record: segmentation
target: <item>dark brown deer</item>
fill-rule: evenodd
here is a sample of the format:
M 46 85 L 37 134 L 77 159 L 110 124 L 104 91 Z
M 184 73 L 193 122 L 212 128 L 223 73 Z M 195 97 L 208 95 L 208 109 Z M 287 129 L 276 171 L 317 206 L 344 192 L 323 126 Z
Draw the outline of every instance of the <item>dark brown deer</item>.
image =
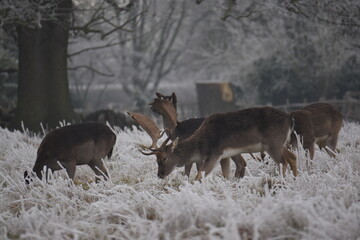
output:
M 295 122 L 294 130 L 302 139 L 304 149 L 309 151 L 310 159 L 313 159 L 314 155 L 315 147 L 315 143 L 319 146 L 320 150 L 324 148 L 330 156 L 335 157 L 336 147 L 338 139 L 338 135 L 342 125 L 343 119 L 342 114 L 329 104 L 325 103 L 315 103 L 298 110 L 291 112 L 290 115 L 294 118 Z M 297 147 L 297 140 L 294 132 L 291 136 L 291 140 L 290 143 L 293 147 Z
M 153 149 L 148 154 L 155 154 L 157 158 L 158 168 L 158 177 L 163 178 L 169 175 L 176 166 L 181 166 L 195 162 L 201 162 L 202 165 L 196 177 L 197 181 L 201 179 L 201 172 L 205 170 L 205 175 L 211 172 L 217 161 L 243 153 L 249 153 L 266 151 L 270 156 L 278 165 L 283 164 L 283 173 L 284 175 L 288 162 L 295 177 L 297 175 L 296 162 L 296 156 L 287 149 L 287 145 L 293 126 L 293 119 L 287 114 L 274 108 L 269 107 L 244 109 L 236 112 L 221 113 L 215 114 L 205 119 L 200 128 L 196 130 L 192 136 L 182 141 L 177 138 L 171 144 L 165 145 L 171 140 L 171 136 L 157 149 Z
M 181 122 L 177 121 L 177 107 L 176 109 L 177 99 L 175 92 L 171 96 L 167 96 L 160 93 L 156 93 L 157 98 L 155 98 L 153 103 L 150 104 L 152 111 L 161 115 L 163 119 L 164 127 L 165 129 L 169 129 L 170 134 L 167 136 L 171 136 L 171 140 L 178 138 L 180 142 L 186 139 L 192 135 L 200 126 L 203 122 L 205 118 L 192 118 L 182 121 Z M 232 157 L 232 159 L 236 166 L 235 177 L 242 178 L 245 173 L 246 162 L 241 155 L 236 155 Z M 220 161 L 222 169 L 223 174 L 225 178 L 229 178 L 230 159 L 224 159 Z M 185 164 L 185 174 L 189 177 L 193 163 Z M 197 165 L 198 171 L 201 165 L 199 161 L 196 165 Z
M 32 171 L 36 174 L 38 178 L 42 179 L 42 171 L 46 165 L 48 170 L 54 171 L 60 170 L 64 167 L 70 179 L 74 178 L 76 167 L 76 165 L 89 165 L 96 175 L 96 181 L 100 180 L 99 176 L 104 176 L 107 180 L 109 176 L 102 159 L 106 157 L 110 158 L 112 154 L 113 148 L 116 141 L 116 136 L 110 128 L 103 124 L 99 123 L 81 123 L 58 128 L 48 133 L 42 141 L 38 149 L 36 161 Z M 30 174 L 25 170 L 24 175 L 26 183 L 30 182 Z M 45 172 L 46 180 L 48 171 Z

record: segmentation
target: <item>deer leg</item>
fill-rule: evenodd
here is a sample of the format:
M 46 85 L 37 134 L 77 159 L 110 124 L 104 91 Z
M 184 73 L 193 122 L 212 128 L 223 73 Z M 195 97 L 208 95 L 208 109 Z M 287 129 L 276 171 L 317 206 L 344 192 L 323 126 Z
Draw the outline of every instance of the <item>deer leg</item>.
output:
M 298 175 L 297 170 L 296 157 L 297 156 L 288 150 L 289 149 L 284 148 L 283 151 L 283 156 L 286 162 L 286 166 L 288 162 L 289 164 L 294 176 L 296 177 Z M 286 168 L 285 165 L 284 168 Z
M 315 149 L 315 145 L 313 142 L 309 147 L 309 149 L 310 159 L 313 160 L 314 156 Z
M 308 154 L 305 155 L 310 158 L 310 161 L 307 157 L 306 162 L 306 166 L 307 170 L 310 170 L 312 167 L 312 161 L 314 157 L 315 147 L 315 140 L 311 141 L 304 141 L 303 146 L 305 148 L 303 149 L 308 151 Z
M 264 151 L 261 151 L 261 160 L 263 161 L 265 159 L 266 155 Z
M 201 180 L 202 177 L 201 172 L 204 171 L 205 171 L 205 176 L 206 176 L 211 172 L 215 165 L 218 160 L 219 160 L 220 156 L 216 156 L 212 157 L 207 157 L 203 163 L 201 167 L 196 176 L 195 180 Z
M 284 160 L 283 153 L 283 146 L 270 146 L 268 152 L 268 153 L 272 159 L 276 162 L 279 167 L 279 173 L 284 175 L 285 177 L 286 165 L 286 161 Z M 283 166 L 283 170 L 281 173 L 280 168 L 281 170 L 280 164 L 284 165 Z
M 325 147 L 325 149 L 330 156 L 334 158 L 336 157 L 335 153 L 336 151 L 336 147 L 338 140 L 338 134 L 335 135 L 331 137 L 326 139 L 326 147 L 327 145 L 330 149 L 330 150 Z
M 326 147 L 326 140 L 322 140 L 322 141 L 317 142 L 317 144 L 320 149 L 321 150 Z
M 252 158 L 260 162 L 264 160 L 265 156 L 265 154 L 262 150 L 260 157 L 256 156 L 252 153 L 249 153 Z
M 221 167 L 223 175 L 226 179 L 229 179 L 230 165 L 230 160 L 229 158 L 225 158 L 225 159 L 220 160 Z
M 196 162 L 197 171 L 199 171 L 202 165 L 202 162 Z
M 75 164 L 70 164 L 66 166 L 64 166 L 66 169 L 67 175 L 68 173 L 69 178 L 73 180 L 75 175 L 76 168 L 76 164 L 74 163 Z
M 192 163 L 188 164 L 186 164 L 185 167 L 185 174 L 188 178 L 190 175 L 190 174 L 192 167 Z
M 95 173 L 96 174 L 95 181 L 97 183 L 101 180 L 100 176 L 104 176 L 105 180 L 109 179 L 109 176 L 104 164 L 102 160 L 100 159 L 98 160 L 94 160 L 92 161 L 88 164 Z
M 235 175 L 236 178 L 243 178 L 245 174 L 245 169 L 247 164 L 246 163 L 245 159 L 239 154 L 234 156 L 233 155 L 232 159 L 236 166 Z

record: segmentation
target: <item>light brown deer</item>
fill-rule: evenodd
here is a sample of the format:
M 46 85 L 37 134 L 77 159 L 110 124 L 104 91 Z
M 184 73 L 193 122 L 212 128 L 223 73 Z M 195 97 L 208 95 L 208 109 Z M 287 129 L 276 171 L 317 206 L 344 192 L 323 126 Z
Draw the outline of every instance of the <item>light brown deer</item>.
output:
M 314 155 L 315 147 L 315 143 L 319 146 L 320 150 L 324 148 L 330 156 L 335 157 L 336 147 L 338 139 L 338 135 L 342 125 L 343 119 L 342 114 L 329 104 L 325 103 L 315 103 L 298 110 L 291 112 L 290 115 L 295 119 L 295 124 L 294 131 L 302 138 L 302 142 L 304 149 L 309 151 L 310 159 L 313 159 Z M 291 136 L 291 140 L 290 143 L 293 147 L 297 147 L 297 140 L 294 132 Z
M 171 136 L 171 140 L 178 138 L 180 142 L 186 139 L 192 135 L 200 126 L 203 122 L 205 118 L 192 118 L 182 121 L 181 122 L 177 121 L 177 107 L 176 109 L 177 99 L 175 92 L 171 96 L 167 96 L 160 93 L 156 93 L 157 98 L 155 98 L 153 103 L 150 104 L 153 112 L 160 114 L 163 118 L 164 128 L 169 130 L 168 136 Z M 236 155 L 232 157 L 232 159 L 236 166 L 235 177 L 240 178 L 244 176 L 245 172 L 246 162 L 241 155 Z M 224 177 L 228 179 L 230 170 L 230 160 L 227 158 L 220 161 L 221 166 Z M 185 174 L 189 177 L 193 163 L 185 164 Z M 195 164 L 197 165 L 197 170 L 199 170 L 201 163 L 199 162 Z
M 205 170 L 205 175 L 209 174 L 217 161 L 243 153 L 249 153 L 266 151 L 270 156 L 278 165 L 283 164 L 283 175 L 285 172 L 288 162 L 295 177 L 297 175 L 296 162 L 296 156 L 286 149 L 293 125 L 292 118 L 287 114 L 274 108 L 267 107 L 261 108 L 253 108 L 232 112 L 215 114 L 205 119 L 201 126 L 195 132 L 192 136 L 180 142 L 178 138 L 168 145 L 166 144 L 170 141 L 171 136 L 157 149 L 151 150 L 147 155 L 155 154 L 157 158 L 158 168 L 158 177 L 163 178 L 169 175 L 176 166 L 181 166 L 195 162 L 201 162 L 202 165 L 196 177 L 197 181 L 201 179 L 201 172 Z
M 33 170 L 37 177 L 42 179 L 42 172 L 45 166 L 48 168 L 45 174 L 47 180 L 48 170 L 53 171 L 61 170 L 64 167 L 70 179 L 73 179 L 75 174 L 76 166 L 85 164 L 89 165 L 96 175 L 96 182 L 100 180 L 99 176 L 104 176 L 107 180 L 109 176 L 102 159 L 106 157 L 110 158 L 112 154 L 113 148 L 116 141 L 116 136 L 110 128 L 103 124 L 99 123 L 81 123 L 58 128 L 48 133 L 42 141 L 38 149 L 36 161 Z M 30 184 L 30 175 L 26 170 L 24 173 L 25 182 Z

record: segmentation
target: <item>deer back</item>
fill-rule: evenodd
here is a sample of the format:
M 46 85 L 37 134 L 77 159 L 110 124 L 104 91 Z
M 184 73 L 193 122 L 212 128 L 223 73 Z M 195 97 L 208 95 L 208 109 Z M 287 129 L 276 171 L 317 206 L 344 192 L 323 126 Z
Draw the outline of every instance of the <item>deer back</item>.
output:
M 175 128 L 171 139 L 173 140 L 177 138 L 179 138 L 180 141 L 184 140 L 190 137 L 201 125 L 205 119 L 206 118 L 192 118 L 179 122 L 177 122 L 176 128 Z
M 233 112 L 215 114 L 207 118 L 191 138 L 197 138 L 197 141 L 204 142 L 203 147 L 205 152 L 209 151 L 217 147 L 221 149 L 227 148 L 238 147 L 260 143 L 267 146 L 270 142 L 277 141 L 285 143 L 292 127 L 292 120 L 287 114 L 279 110 L 269 107 L 265 107 L 263 108 L 251 108 Z
M 298 110 L 291 112 L 290 115 L 295 119 L 295 125 L 294 129 L 296 133 L 303 137 L 304 142 L 310 142 L 316 139 L 320 139 L 328 137 L 328 136 L 337 135 L 340 129 L 342 124 L 343 118 L 342 114 L 329 104 L 325 103 L 315 103 Z M 296 147 L 295 141 L 296 143 L 295 135 L 292 135 L 291 143 Z
M 305 107 L 302 109 L 309 112 L 311 117 L 311 120 L 313 124 L 315 137 L 320 137 L 337 133 L 340 129 L 342 125 L 343 117 L 341 113 L 331 105 L 326 103 L 316 103 Z

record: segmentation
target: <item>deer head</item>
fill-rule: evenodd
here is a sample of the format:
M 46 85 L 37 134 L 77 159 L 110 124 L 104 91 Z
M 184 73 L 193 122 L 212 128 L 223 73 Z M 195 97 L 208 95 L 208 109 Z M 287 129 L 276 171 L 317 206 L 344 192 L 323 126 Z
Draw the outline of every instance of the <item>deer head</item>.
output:
M 169 129 L 165 129 L 160 135 L 160 130 L 152 119 L 144 115 L 137 113 L 127 112 L 149 135 L 153 141 L 153 144 L 147 149 L 151 152 L 144 152 L 140 150 L 141 153 L 148 156 L 151 155 L 155 155 L 157 160 L 158 168 L 158 177 L 163 178 L 171 173 L 171 172 L 176 165 L 172 164 L 168 161 L 168 155 L 172 155 L 173 152 L 177 145 L 179 138 L 176 138 L 171 144 L 167 145 L 167 144 L 171 139 L 171 133 Z M 168 137 L 162 144 L 159 148 L 157 145 L 157 141 L 161 138 L 164 133 L 167 133 Z M 173 155 L 171 159 L 174 159 Z M 168 102 L 168 100 L 164 100 Z
M 171 101 L 175 108 L 177 108 L 177 98 L 175 93 L 173 91 L 172 95 L 168 96 L 162 94 L 157 92 L 156 95 L 158 98 L 158 99 L 162 100 L 166 100 Z
M 168 175 L 170 174 L 177 164 L 176 161 L 177 159 L 175 154 L 175 157 L 173 153 L 178 143 L 179 139 L 177 137 L 174 141 L 167 145 L 167 143 L 171 140 L 171 136 L 169 136 L 162 144 L 159 148 L 154 149 L 150 149 L 151 152 L 145 153 L 147 152 L 140 151 L 142 154 L 147 155 L 155 155 L 156 157 L 157 162 L 158 166 L 158 171 L 157 176 L 160 178 L 164 178 Z
M 159 114 L 163 117 L 164 127 L 164 128 L 168 129 L 172 132 L 174 131 L 177 125 L 177 114 L 176 105 L 172 100 L 168 100 L 168 98 L 155 98 L 153 103 L 149 104 L 151 105 L 151 110 Z M 171 99 L 173 99 L 172 96 Z

